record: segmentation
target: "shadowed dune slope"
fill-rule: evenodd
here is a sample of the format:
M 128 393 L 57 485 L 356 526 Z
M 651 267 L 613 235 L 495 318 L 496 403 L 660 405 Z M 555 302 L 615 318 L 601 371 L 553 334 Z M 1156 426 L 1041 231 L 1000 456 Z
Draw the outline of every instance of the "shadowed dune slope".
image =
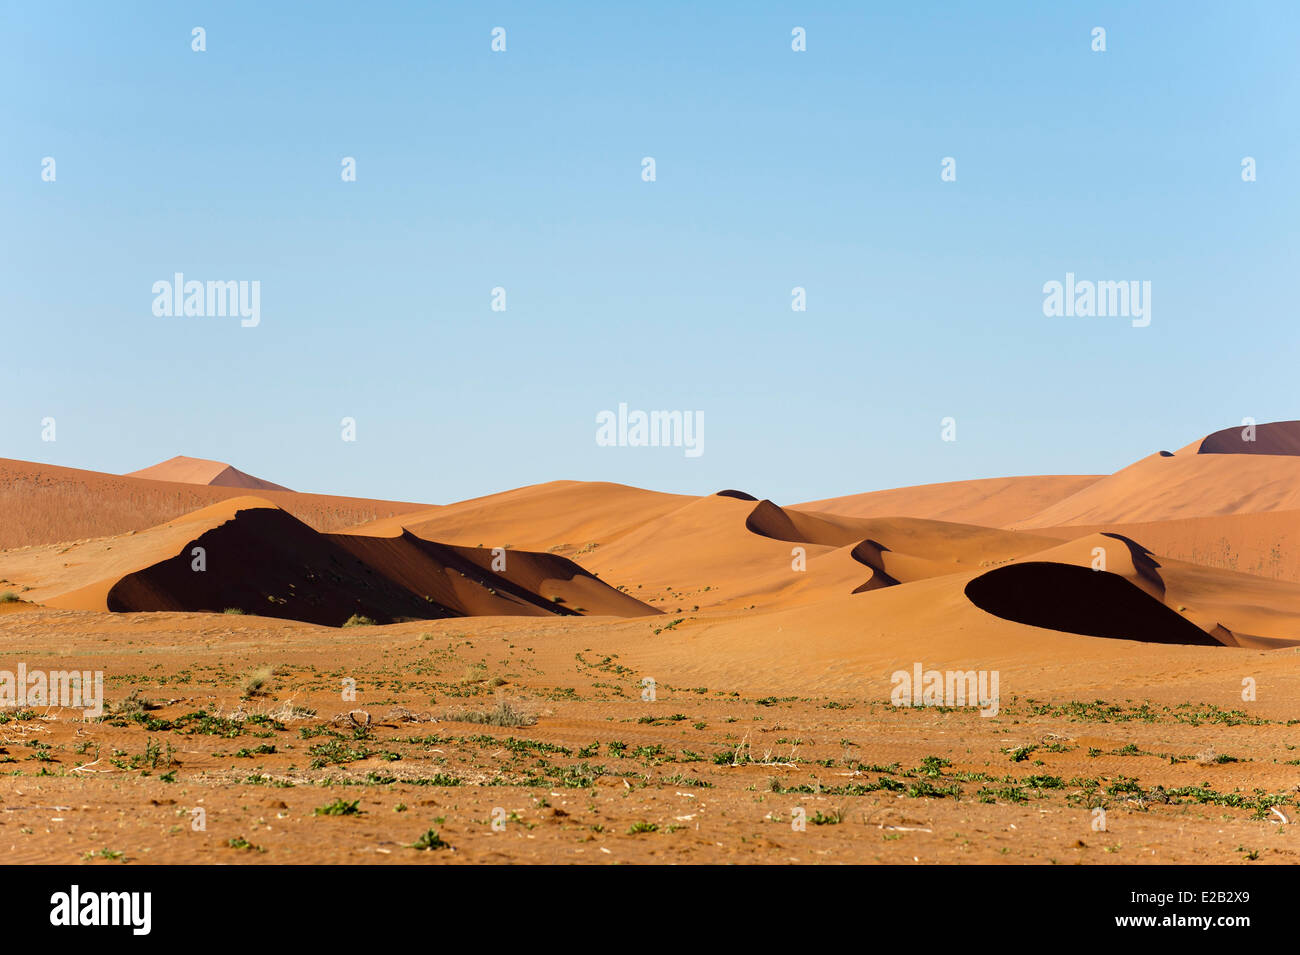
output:
M 993 527 L 1005 527 L 1031 517 L 1051 505 L 1076 493 L 1100 479 L 1101 475 L 1048 475 L 1044 476 L 1007 477 L 923 485 L 870 492 L 813 501 L 795 506 L 797 510 L 827 512 L 848 517 L 875 517 L 896 516 L 920 518 Z
M 1253 427 L 1253 440 L 1248 440 L 1250 428 L 1231 428 L 1217 431 L 1203 439 L 1197 448 L 1198 454 L 1229 454 L 1300 455 L 1300 421 L 1285 421 L 1260 424 Z
M 356 613 L 384 623 L 401 618 L 438 618 L 458 615 L 454 609 L 425 599 L 355 557 L 286 512 L 274 507 L 255 506 L 239 509 L 231 520 L 221 522 L 187 543 L 180 552 L 122 577 L 107 592 L 106 609 L 116 612 L 163 611 L 221 611 L 230 607 L 262 616 L 289 618 L 337 627 Z M 202 547 L 206 569 L 195 571 L 193 549 Z M 53 606 L 69 606 L 80 595 L 74 594 L 47 602 Z
M 1218 636 L 1221 642 L 1231 645 L 1266 647 L 1292 645 L 1300 641 L 1300 585 L 1221 569 L 1203 567 L 1155 554 L 1140 542 L 1119 534 L 1106 532 L 1092 534 L 1029 555 L 1016 562 L 1048 562 L 1073 565 L 1096 573 L 1096 567 L 1124 579 L 1204 631 Z
M 758 502 L 757 498 L 746 492 L 734 489 L 725 489 L 720 491 L 716 492 L 716 496 L 729 497 L 752 502 Z
M 1076 634 L 1168 644 L 1211 646 L 1222 643 L 1119 575 L 1066 564 L 1033 561 L 1013 564 L 990 571 L 970 581 L 963 590 L 972 603 L 986 612 L 1018 623 Z
M 142 530 L 172 521 L 211 504 L 248 494 L 241 488 L 160 481 L 0 458 L 0 550 L 65 542 L 84 541 Z M 320 531 L 334 531 L 360 522 L 417 510 L 422 504 L 270 490 L 257 494 Z
M 173 482 L 231 487 L 255 490 L 270 490 L 289 491 L 290 489 L 252 476 L 222 462 L 183 456 L 178 456 L 147 468 L 128 473 L 123 476 Z
M 767 499 L 758 502 L 745 519 L 745 528 L 756 534 L 776 540 L 827 545 L 836 547 L 851 543 L 862 536 L 853 521 L 828 515 L 824 518 L 820 515 L 784 509 Z
M 861 593 L 899 584 L 902 580 L 894 576 L 886 569 L 885 556 L 889 549 L 872 540 L 866 540 L 853 547 L 850 553 L 853 559 L 872 569 L 872 575 L 866 582 L 854 589 L 853 593 Z M 919 579 L 932 576 L 939 576 L 939 574 L 922 574 L 909 579 Z
M 503 551 L 497 553 L 437 544 L 408 533 L 394 539 L 321 534 L 265 500 L 246 497 L 212 506 L 184 520 L 119 539 L 119 552 L 110 568 L 99 562 L 82 565 L 76 573 L 65 573 L 45 603 L 56 608 L 124 611 L 220 611 L 228 609 L 336 626 L 357 614 L 377 621 L 487 615 L 536 616 L 596 613 L 632 616 L 657 612 L 600 581 L 574 563 L 554 555 Z
M 106 610 L 108 592 L 120 578 L 188 550 L 188 545 L 204 533 L 234 519 L 239 509 L 274 506 L 259 497 L 241 496 L 218 502 L 183 515 L 169 522 L 142 531 L 66 545 L 45 545 L 0 552 L 0 575 L 21 583 L 31 591 L 29 597 L 38 602 L 70 609 Z
M 446 545 L 407 532 L 397 538 L 374 538 L 351 534 L 324 535 L 332 543 L 351 553 L 359 562 L 412 591 L 467 616 L 497 615 L 592 614 L 631 617 L 659 612 L 608 585 L 568 559 L 551 554 Z

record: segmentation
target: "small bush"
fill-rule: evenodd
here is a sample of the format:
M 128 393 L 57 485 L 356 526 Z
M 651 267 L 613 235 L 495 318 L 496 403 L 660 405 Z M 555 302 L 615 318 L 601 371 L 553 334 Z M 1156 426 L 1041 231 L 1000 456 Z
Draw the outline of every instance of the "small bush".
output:
M 358 614 L 353 614 L 341 625 L 344 627 L 367 626 L 372 626 L 376 625 L 376 621 L 366 616 Z
M 262 667 L 248 674 L 243 679 L 241 685 L 241 692 L 246 697 L 265 695 L 268 691 L 268 685 L 274 670 L 270 667 Z
M 536 715 L 529 711 L 520 704 L 509 700 L 501 700 L 490 710 L 471 710 L 462 707 L 446 714 L 444 718 L 449 720 L 472 723 L 508 727 L 517 727 L 534 725 L 537 721 Z
M 349 801 L 338 798 L 332 802 L 314 809 L 313 814 L 319 816 L 331 816 L 358 815 L 362 812 L 359 808 L 359 800 Z
M 451 848 L 449 844 L 443 840 L 437 831 L 430 828 L 417 839 L 410 847 L 414 849 L 424 851 L 428 851 Z

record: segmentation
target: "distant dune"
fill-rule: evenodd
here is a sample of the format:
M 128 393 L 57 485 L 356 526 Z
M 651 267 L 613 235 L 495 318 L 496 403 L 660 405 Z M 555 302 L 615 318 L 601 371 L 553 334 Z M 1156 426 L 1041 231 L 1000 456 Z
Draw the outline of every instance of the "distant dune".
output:
M 661 493 L 617 484 L 598 482 L 554 481 L 442 506 L 423 508 L 357 526 L 349 532 L 388 537 L 407 529 L 428 538 L 453 543 L 492 546 L 510 546 L 561 551 L 574 551 L 605 544 L 658 517 L 694 500 L 691 496 Z
M 991 653 L 1035 632 L 1158 644 L 1269 649 L 1300 643 L 1300 421 L 1258 425 L 1253 443 L 1231 428 L 1177 450 L 1153 454 L 1114 474 L 1019 477 L 925 485 L 828 499 L 791 507 L 731 489 L 696 497 L 601 482 L 555 481 L 441 506 L 297 494 L 218 463 L 180 457 L 126 477 L 0 460 L 0 544 L 0 583 L 28 602 L 59 608 L 126 612 L 227 610 L 338 626 L 356 613 L 381 622 L 454 616 L 676 615 L 669 628 L 688 619 L 747 620 L 756 641 L 773 640 L 769 615 L 799 610 L 855 641 L 864 628 L 895 636 L 910 632 L 937 607 L 947 608 L 973 654 Z M 207 565 L 195 569 L 196 547 Z
M 1048 506 L 1068 497 L 1099 480 L 1099 475 L 1053 475 L 1045 476 L 995 478 L 924 485 L 870 492 L 797 504 L 799 510 L 822 511 L 856 517 L 904 516 L 996 527 L 1008 526 L 1031 517 Z
M 1163 521 L 1195 517 L 1300 509 L 1300 456 L 1254 454 L 1196 453 L 1194 445 L 1167 456 L 1157 452 L 1009 526 L 1017 528 L 1041 528 L 1080 524 Z
M 222 462 L 183 456 L 176 456 L 168 460 L 144 469 L 128 473 L 124 476 L 164 481 L 259 490 L 270 490 L 289 491 L 290 489 L 252 476 Z
M 174 519 L 218 501 L 248 493 L 242 488 L 153 480 L 0 458 L 0 550 L 18 547 L 97 538 L 151 527 Z M 319 531 L 329 531 L 427 506 L 419 504 L 270 490 L 258 492 Z
M 1206 437 L 1197 446 L 1197 454 L 1231 454 L 1300 455 L 1300 420 L 1260 424 L 1253 428 L 1237 427 L 1221 430 Z
M 1158 553 L 1184 562 L 1293 582 L 1300 582 L 1300 510 L 1273 510 L 1260 512 L 1201 517 L 1189 517 L 1160 521 L 1129 521 L 1041 528 L 1040 532 L 1060 537 L 1072 537 L 1092 531 L 1108 530 L 1141 540 Z

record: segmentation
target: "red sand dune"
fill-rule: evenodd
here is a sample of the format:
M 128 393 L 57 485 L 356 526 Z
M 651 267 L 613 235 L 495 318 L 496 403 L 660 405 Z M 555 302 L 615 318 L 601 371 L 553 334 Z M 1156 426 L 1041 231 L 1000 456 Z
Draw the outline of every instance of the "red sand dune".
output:
M 604 577 L 629 584 L 634 594 L 653 593 L 657 602 L 671 607 L 728 609 L 781 606 L 884 585 L 887 579 L 909 580 L 987 566 L 989 562 L 1040 550 L 1058 540 L 1044 535 L 909 518 L 853 518 L 781 508 L 770 501 L 753 502 L 717 495 L 698 499 L 645 524 L 615 542 L 578 559 Z M 865 543 L 888 550 L 880 563 L 874 562 Z M 794 569 L 801 550 L 806 569 Z
M 1048 506 L 1038 512 L 1007 525 L 1018 528 L 1045 528 L 1066 525 L 1162 521 L 1197 517 L 1300 509 L 1300 457 L 1284 449 L 1300 444 L 1300 421 L 1258 426 L 1256 444 L 1240 441 L 1238 429 L 1219 432 L 1171 453 L 1155 453 Z
M 429 539 L 478 546 L 508 546 L 561 551 L 574 551 L 607 543 L 637 527 L 695 499 L 688 496 L 661 493 L 617 484 L 598 482 L 559 481 L 522 488 L 444 506 L 426 507 L 352 527 L 347 532 L 378 536 L 394 536 L 404 528 Z
M 1271 647 L 1289 645 L 1300 640 L 1300 585 L 1187 563 L 1156 554 L 1136 540 L 1111 532 L 1090 534 L 1023 557 L 1018 562 L 1067 564 L 1090 569 L 1101 566 L 1106 574 L 1119 577 L 1228 645 Z M 1098 565 L 1099 550 L 1105 563 Z
M 183 456 L 176 456 L 168 460 L 144 469 L 128 473 L 123 476 L 173 482 L 230 487 L 245 489 L 290 491 L 290 489 L 252 476 L 222 462 Z
M 0 461 L 0 498 L 7 494 L 17 521 L 5 530 L 26 543 L 58 541 L 65 530 L 118 526 L 117 535 L 0 553 L 0 585 L 21 585 L 25 598 L 53 606 L 110 609 L 238 609 L 336 625 L 355 613 L 384 620 L 455 615 L 694 614 L 748 617 L 824 605 L 842 608 L 844 625 L 911 632 L 901 614 L 925 617 L 917 601 L 939 601 L 972 625 L 972 639 L 998 641 L 999 626 L 1152 642 L 1270 648 L 1300 643 L 1300 584 L 1239 571 L 1264 570 L 1277 579 L 1300 573 L 1300 562 L 1277 549 L 1292 534 L 1300 544 L 1300 453 L 1300 423 L 1257 426 L 1255 447 L 1237 454 L 1240 435 L 1230 428 L 1171 454 L 1155 454 L 1109 477 L 1057 476 L 950 483 L 866 494 L 786 508 L 735 489 L 695 498 L 614 484 L 556 481 L 438 507 L 265 491 L 265 500 L 233 497 L 235 490 Z M 178 459 L 169 473 L 194 479 L 220 479 L 226 466 Z M 190 565 L 193 547 L 205 548 L 208 570 L 197 574 Z M 977 515 L 985 522 L 944 520 L 916 513 Z M 506 569 L 494 568 L 495 547 L 505 549 Z M 142 517 L 175 510 L 148 526 Z
M 1219 655 L 1239 655 L 1243 666 L 1263 666 L 1252 651 L 1222 646 L 1200 646 L 1150 643 L 1140 640 L 1110 639 L 1035 626 L 996 616 L 976 606 L 964 592 L 972 574 L 931 578 L 853 595 L 846 594 L 761 612 L 757 615 L 731 613 L 691 615 L 683 625 L 650 641 L 638 652 L 637 665 L 645 673 L 670 672 L 678 685 L 745 685 L 777 692 L 853 693 L 857 698 L 888 699 L 890 673 L 918 661 L 937 668 L 1001 670 L 1003 695 L 1043 693 L 1046 686 L 1069 699 L 1109 698 L 1115 693 L 1116 673 L 1126 673 L 1124 693 L 1137 700 L 1172 686 L 1175 696 L 1192 684 L 1205 693 L 1222 686 L 1221 677 L 1206 668 Z M 1196 682 L 1204 671 L 1204 688 Z
M 596 579 L 569 560 L 552 555 L 509 550 L 503 553 L 437 544 L 408 533 L 392 538 L 321 534 L 268 501 L 250 496 L 217 503 L 166 525 L 89 544 L 78 563 L 57 560 L 66 555 L 64 548 L 33 549 L 0 562 L 7 574 L 35 581 L 30 597 L 55 608 L 124 611 L 220 611 L 230 608 L 258 614 L 339 626 L 355 613 L 382 622 L 455 616 L 606 614 L 632 616 L 657 612 Z M 202 569 L 196 567 L 196 548 L 202 550 Z
M 1174 519 L 1165 521 L 1113 523 L 1042 528 L 1042 532 L 1061 537 L 1071 537 L 1093 531 L 1108 530 L 1141 540 L 1158 553 L 1184 562 L 1293 582 L 1300 582 L 1300 511 L 1289 510 Z
M 247 493 L 240 488 L 161 481 L 0 458 L 0 550 L 20 547 L 92 539 L 141 530 L 171 521 L 208 505 Z M 258 493 L 319 531 L 333 531 L 359 523 L 417 510 L 425 504 L 267 490 Z
M 797 505 L 797 510 L 824 511 L 851 517 L 905 516 L 993 527 L 1004 527 L 1029 518 L 1054 503 L 1070 496 L 1102 478 L 1097 475 L 1051 475 L 1045 476 L 1010 477 L 932 484 L 878 491 L 813 501 Z

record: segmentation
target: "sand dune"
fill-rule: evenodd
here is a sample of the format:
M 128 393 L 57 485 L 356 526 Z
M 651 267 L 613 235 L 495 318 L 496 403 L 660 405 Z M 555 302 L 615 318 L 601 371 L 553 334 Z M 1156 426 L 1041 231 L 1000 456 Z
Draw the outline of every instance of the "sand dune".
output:
M 852 522 L 831 517 L 823 518 L 818 515 L 783 509 L 769 500 L 764 500 L 757 503 L 745 518 L 745 527 L 753 533 L 776 540 L 839 546 L 850 543 L 862 536 Z
M 575 558 L 603 576 L 635 585 L 632 592 L 668 609 L 775 607 L 981 567 L 1041 549 L 1059 540 L 1045 535 L 910 518 L 854 518 L 782 508 L 773 503 L 715 495 L 697 500 L 646 523 L 612 544 Z
M 799 519 L 801 512 L 791 508 L 784 508 L 792 523 L 801 533 L 817 534 L 827 525 L 834 525 L 840 538 L 851 540 L 875 539 L 897 549 L 935 560 L 977 566 L 1035 551 L 1060 538 L 1042 531 L 1022 532 L 947 521 L 902 517 L 847 518 L 823 513 L 808 515 L 817 519 L 816 524 Z M 754 527 L 764 526 L 755 520 Z
M 1188 563 L 1300 583 L 1300 511 L 1289 510 L 1188 518 L 1147 522 L 1122 522 L 1042 528 L 1041 532 L 1060 537 L 1072 537 L 1094 531 L 1107 530 L 1144 541 L 1156 553 Z
M 824 499 L 796 505 L 799 510 L 828 512 L 851 517 L 903 516 L 996 527 L 1004 527 L 1029 518 L 1054 503 L 1070 496 L 1100 479 L 1099 475 L 1051 475 L 1041 476 L 996 478 L 913 486 Z
M 1101 565 L 1106 573 L 1121 578 L 1228 645 L 1255 646 L 1289 645 L 1300 640 L 1300 585 L 1214 568 L 1203 567 L 1158 555 L 1138 541 L 1113 532 L 1093 533 L 1069 542 L 1029 555 L 1018 562 L 1051 562 L 1092 569 Z M 1098 564 L 1099 552 L 1105 564 Z M 1226 629 L 1233 637 L 1223 635 Z
M 754 582 L 791 582 L 796 555 L 791 544 L 756 534 L 746 528 L 746 520 L 756 504 L 740 499 L 715 495 L 696 499 L 648 521 L 576 559 L 603 578 L 624 583 L 632 594 L 670 612 L 698 607 L 739 608 L 763 599 Z M 829 545 L 801 545 L 811 567 L 817 558 L 836 549 Z
M 588 615 L 639 616 L 657 613 L 654 609 L 600 581 L 572 561 L 555 555 L 525 551 L 467 547 L 437 543 L 407 532 L 397 538 L 377 538 L 351 534 L 322 535 L 332 543 L 353 555 L 362 565 L 464 616 L 510 615 Z
M 152 527 L 180 517 L 218 501 L 237 497 L 247 492 L 240 488 L 153 480 L 0 458 L 0 550 L 19 547 L 94 539 Z M 422 504 L 269 490 L 258 494 L 320 531 L 330 531 L 421 508 Z
M 1201 454 L 1183 449 L 1170 455 L 1154 454 L 1096 482 L 1026 518 L 1007 525 L 1014 528 L 1029 529 L 1067 525 L 1159 521 L 1219 515 L 1300 509 L 1300 457 L 1285 455 L 1211 453 Z
M 404 528 L 426 538 L 457 544 L 518 547 L 567 553 L 606 543 L 694 499 L 688 496 L 667 494 L 603 482 L 557 481 L 518 489 L 448 505 L 416 509 L 349 528 L 347 532 L 373 536 L 395 536 Z
M 962 669 L 982 668 L 1001 671 L 1003 694 L 1023 693 L 1050 684 L 1073 699 L 1091 699 L 1113 693 L 1117 671 L 1129 674 L 1124 697 L 1161 696 L 1177 700 L 1190 670 L 1208 672 L 1216 655 L 1242 653 L 1118 576 L 1066 564 L 1049 564 L 1051 578 L 1011 565 L 993 570 L 935 577 L 763 611 L 758 618 L 733 614 L 695 616 L 643 652 L 637 660 L 645 672 L 669 672 L 681 683 L 747 681 L 746 685 L 770 689 L 797 686 L 887 699 L 890 673 L 919 661 L 930 667 Z M 1001 616 L 977 605 L 966 592 L 972 581 L 1009 568 L 1010 577 L 990 578 L 976 591 L 981 600 L 1029 597 L 1054 615 L 1038 622 Z M 1106 622 L 1120 631 L 1112 637 L 1078 632 L 1097 628 L 1094 618 L 1060 615 L 1060 606 L 1090 614 L 1093 601 L 1113 602 L 1112 591 L 1118 591 L 1121 611 Z M 1214 678 L 1227 706 L 1240 688 L 1240 673 Z M 1300 633 L 1290 640 L 1241 640 L 1242 648 L 1267 649 L 1300 645 Z M 1197 586 L 1162 568 L 1178 589 Z M 1016 617 L 1029 608 L 1019 603 L 1009 610 Z M 1108 576 L 1100 595 L 1094 581 Z M 1214 588 L 1228 582 L 1216 574 Z M 1253 656 L 1248 666 L 1266 666 Z M 1201 590 L 1203 604 L 1211 591 Z
M 338 626 L 355 613 L 381 622 L 454 616 L 607 614 L 627 616 L 656 613 L 651 608 L 605 584 L 565 558 L 521 551 L 498 552 L 437 544 L 408 533 L 392 538 L 321 534 L 263 498 L 243 497 L 224 501 L 157 528 L 96 542 L 68 561 L 66 548 L 37 549 L 0 556 L 0 567 L 9 579 L 31 581 L 30 597 L 55 608 L 124 611 L 238 610 L 263 616 L 287 618 Z
M 177 456 L 153 466 L 125 474 L 124 476 L 172 482 L 231 487 L 244 489 L 289 491 L 290 489 L 252 476 L 222 462 L 183 456 Z
M 865 599 L 942 579 L 969 604 L 1000 619 L 1069 633 L 1186 644 L 1204 638 L 1219 645 L 1279 646 L 1300 637 L 1300 586 L 1237 573 L 1200 556 L 1212 534 L 1232 535 L 1254 569 L 1275 540 L 1270 523 L 1250 510 L 1273 512 L 1300 537 L 1300 454 L 1300 425 L 1259 425 L 1255 448 L 1236 454 L 1240 435 L 1231 428 L 1174 452 L 1154 455 L 1114 475 L 1011 478 L 922 486 L 785 507 L 732 488 L 702 497 L 660 493 L 617 484 L 557 481 L 436 507 L 266 491 L 257 499 L 237 497 L 235 488 L 8 463 L 0 464 L 12 501 L 42 501 L 47 513 L 76 494 L 86 497 L 81 508 L 41 529 L 17 507 L 19 539 L 54 541 L 62 529 L 127 525 L 123 531 L 62 546 L 33 546 L 0 557 L 1 584 L 19 583 L 28 598 L 54 606 L 123 610 L 241 610 L 337 625 L 353 613 L 384 620 L 459 615 L 679 614 L 769 612 L 853 596 Z M 177 458 L 139 474 L 164 474 L 189 481 L 257 481 L 216 462 Z M 138 527 L 143 515 L 196 504 L 169 519 Z M 189 568 L 193 547 L 203 547 L 210 565 L 201 575 Z M 985 523 L 912 516 L 917 513 L 978 515 Z M 1095 570 L 1097 553 L 1105 553 L 1104 571 Z
M 680 685 L 744 685 L 775 692 L 799 686 L 818 693 L 844 693 L 867 699 L 888 699 L 890 673 L 919 661 L 927 667 L 1000 670 L 1004 695 L 1040 692 L 1049 685 L 1070 699 L 1093 699 L 1113 693 L 1116 671 L 1128 673 L 1124 696 L 1141 699 L 1158 682 L 1209 664 L 1215 654 L 1234 655 L 1244 651 L 1216 644 L 1164 644 L 1093 636 L 1045 628 L 1003 618 L 978 608 L 965 593 L 967 575 L 953 575 L 900 584 L 854 595 L 835 595 L 813 602 L 764 611 L 757 617 L 735 614 L 699 615 L 639 650 L 637 663 L 643 673 L 669 673 Z

